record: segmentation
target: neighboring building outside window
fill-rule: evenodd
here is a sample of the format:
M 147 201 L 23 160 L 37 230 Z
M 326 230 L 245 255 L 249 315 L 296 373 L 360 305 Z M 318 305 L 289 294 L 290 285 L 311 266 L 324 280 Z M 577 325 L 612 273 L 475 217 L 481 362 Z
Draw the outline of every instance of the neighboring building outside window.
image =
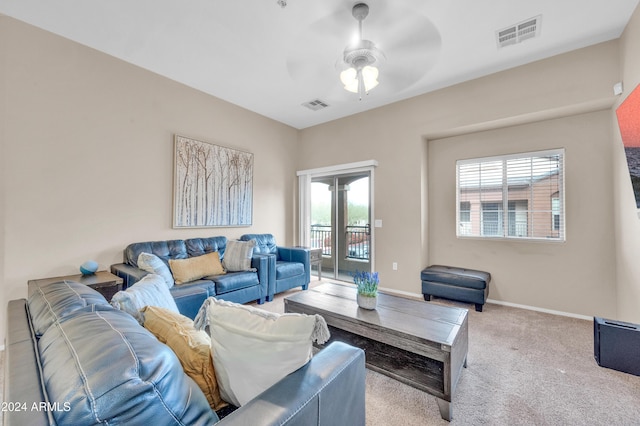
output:
M 502 203 L 492 202 L 484 202 L 482 205 L 482 216 L 481 220 L 482 226 L 482 236 L 503 236 L 503 225 L 502 227 L 503 216 Z
M 459 209 L 459 235 L 471 235 L 471 206 L 470 202 L 460 202 Z
M 495 157 L 458 160 L 456 164 L 457 182 L 457 237 L 469 237 L 531 239 L 540 239 L 556 241 L 565 241 L 564 208 L 564 149 L 553 150 L 507 155 Z
M 552 197 L 552 203 L 553 225 L 553 230 L 557 231 L 560 230 L 560 204 L 559 193 L 555 193 Z

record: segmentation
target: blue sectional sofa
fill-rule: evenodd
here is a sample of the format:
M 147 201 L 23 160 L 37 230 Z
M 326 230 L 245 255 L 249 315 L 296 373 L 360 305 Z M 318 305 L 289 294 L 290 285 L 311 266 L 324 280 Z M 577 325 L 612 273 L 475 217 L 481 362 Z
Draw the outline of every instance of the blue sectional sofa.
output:
M 343 425 L 365 426 L 365 373 L 364 354 L 362 350 L 340 342 L 333 343 L 318 353 L 305 365 L 287 376 L 221 420 L 211 408 L 200 388 L 184 372 L 179 361 L 171 349 L 159 341 L 130 315 L 111 307 L 101 294 L 83 284 L 72 282 L 59 282 L 29 287 L 29 299 L 12 300 L 8 303 L 5 357 L 5 385 L 4 398 L 8 405 L 3 411 L 4 425 L 125 425 L 171 425 L 208 426 L 213 424 L 270 426 Z
M 210 276 L 190 282 L 173 286 L 170 290 L 181 312 L 185 315 L 193 319 L 204 301 L 211 296 L 237 303 L 244 303 L 256 301 L 261 305 L 267 298 L 268 290 L 269 256 L 254 255 L 251 264 L 252 269 L 240 272 L 233 272 L 222 275 Z M 123 279 L 123 289 L 127 288 L 149 273 L 138 267 L 138 256 L 143 252 L 156 255 L 168 266 L 169 259 L 185 259 L 218 251 L 221 260 L 223 260 L 227 243 L 227 238 L 223 236 L 214 237 L 132 243 L 125 248 L 123 263 L 111 265 L 111 272 Z
M 255 240 L 254 256 L 260 257 L 265 255 L 270 256 L 269 265 L 268 287 L 266 301 L 272 301 L 275 294 L 280 293 L 299 286 L 306 291 L 310 282 L 310 263 L 309 250 L 301 247 L 285 247 L 277 245 L 275 238 L 272 234 L 245 234 L 240 237 L 240 240 L 245 241 Z

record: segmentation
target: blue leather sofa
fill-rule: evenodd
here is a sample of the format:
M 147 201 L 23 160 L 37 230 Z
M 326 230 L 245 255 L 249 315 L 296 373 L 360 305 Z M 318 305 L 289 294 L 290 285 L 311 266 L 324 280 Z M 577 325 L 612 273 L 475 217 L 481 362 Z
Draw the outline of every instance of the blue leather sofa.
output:
M 268 282 L 267 301 L 272 301 L 274 295 L 299 286 L 306 290 L 310 282 L 310 266 L 309 249 L 298 247 L 285 247 L 276 245 L 275 237 L 271 234 L 244 234 L 239 239 L 243 241 L 255 240 L 254 256 L 262 256 L 266 255 L 270 256 Z
M 8 303 L 5 357 L 5 382 L 4 399 L 8 404 L 3 411 L 4 425 L 142 425 L 257 425 L 305 426 L 310 425 L 365 425 L 365 377 L 364 354 L 362 350 L 339 342 L 332 344 L 315 355 L 309 362 L 221 420 L 210 407 L 202 391 L 184 372 L 175 354 L 145 329 L 129 314 L 112 308 L 98 292 L 80 283 L 59 282 L 30 288 L 29 299 L 12 300 Z
M 188 283 L 173 286 L 170 290 L 181 312 L 193 319 L 204 301 L 211 295 L 221 299 L 242 304 L 256 300 L 260 305 L 266 300 L 268 288 L 269 258 L 266 256 L 254 255 L 251 266 L 256 270 L 229 273 L 222 275 L 208 277 Z M 184 259 L 217 251 L 223 261 L 228 238 L 222 236 L 215 237 L 132 243 L 125 248 L 123 263 L 111 265 L 111 272 L 123 279 L 123 289 L 127 288 L 149 273 L 137 267 L 137 262 L 139 254 L 144 252 L 156 255 L 168 265 L 168 259 Z

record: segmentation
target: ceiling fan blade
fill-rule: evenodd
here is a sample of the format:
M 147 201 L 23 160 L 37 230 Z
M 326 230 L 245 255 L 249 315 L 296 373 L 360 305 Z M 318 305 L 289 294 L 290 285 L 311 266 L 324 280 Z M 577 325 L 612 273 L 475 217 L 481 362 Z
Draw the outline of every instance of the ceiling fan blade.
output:
M 384 57 L 377 65 L 380 71 L 380 86 L 374 91 L 393 95 L 411 86 L 424 77 L 436 63 L 439 57 L 441 45 L 441 37 L 435 25 L 426 17 L 418 12 L 384 2 L 371 0 L 369 15 L 362 22 L 363 38 L 372 42 L 383 52 Z M 292 79 L 308 86 L 313 84 L 327 101 L 336 103 L 353 100 L 354 94 L 345 91 L 339 79 L 339 69 L 342 65 L 343 49 L 358 37 L 358 22 L 352 15 L 350 8 L 340 7 L 335 11 L 312 23 L 292 40 L 287 61 L 287 69 Z
M 439 48 L 441 41 L 440 35 L 436 27 L 429 21 L 425 18 L 423 19 L 412 18 L 410 24 L 406 26 L 406 30 L 402 31 L 390 32 L 379 41 L 379 47 L 386 52 L 401 51 L 420 51 L 426 48 L 432 49 L 435 47 Z
M 439 32 L 433 23 L 423 15 L 404 9 L 386 7 L 385 11 L 380 16 L 374 15 L 376 19 L 372 19 L 371 26 L 376 25 L 373 29 L 378 33 L 380 38 L 375 41 L 385 55 L 385 60 L 380 66 L 380 85 L 386 85 L 385 90 L 396 91 L 404 90 L 423 78 L 426 73 L 435 66 L 440 56 L 441 44 L 441 38 Z
M 322 75 L 336 72 L 336 62 L 340 60 L 343 50 L 347 43 L 350 33 L 357 30 L 356 22 L 347 12 L 337 11 L 314 22 L 301 33 L 297 35 L 291 44 L 287 61 L 287 68 L 291 77 L 295 80 L 304 80 L 310 82 Z M 343 16 L 347 15 L 348 19 Z

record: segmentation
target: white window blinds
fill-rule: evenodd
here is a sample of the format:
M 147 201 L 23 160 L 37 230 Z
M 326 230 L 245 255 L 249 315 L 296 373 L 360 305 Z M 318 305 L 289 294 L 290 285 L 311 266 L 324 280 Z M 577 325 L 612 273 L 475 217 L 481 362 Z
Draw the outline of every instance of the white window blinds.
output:
M 564 149 L 534 152 L 495 157 L 460 160 L 456 162 L 457 176 L 457 237 L 472 237 L 537 239 L 565 241 L 564 204 Z

